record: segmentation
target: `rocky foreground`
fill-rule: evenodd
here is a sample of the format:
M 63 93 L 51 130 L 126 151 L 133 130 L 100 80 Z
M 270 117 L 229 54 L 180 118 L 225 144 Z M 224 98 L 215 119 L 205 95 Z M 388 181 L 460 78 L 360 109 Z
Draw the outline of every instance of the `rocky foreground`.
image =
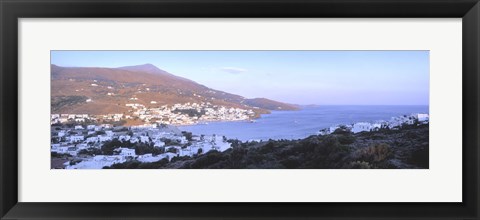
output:
M 376 131 L 353 133 L 345 127 L 340 127 L 332 133 L 327 135 L 315 135 L 299 140 L 273 140 L 261 142 L 249 142 L 243 143 L 237 140 L 229 140 L 233 147 L 223 152 L 213 151 L 191 157 L 175 157 L 170 160 L 165 159 L 152 163 L 144 163 L 134 160 L 104 168 L 123 169 L 205 169 L 429 169 L 429 124 L 418 124 L 404 125 L 397 129 L 381 129 Z

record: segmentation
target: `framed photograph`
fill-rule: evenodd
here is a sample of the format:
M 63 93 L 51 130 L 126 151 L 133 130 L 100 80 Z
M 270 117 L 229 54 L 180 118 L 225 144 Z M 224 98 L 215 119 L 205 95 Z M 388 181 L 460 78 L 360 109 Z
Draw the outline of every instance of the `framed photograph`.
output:
M 360 168 L 383 169 L 429 169 L 429 51 L 391 50 L 387 51 L 247 50 L 184 51 L 180 50 L 158 51 L 51 51 L 51 123 L 51 169 L 293 169 L 351 169 Z M 151 63 L 121 67 L 104 67 L 112 64 L 137 62 L 139 56 L 141 60 L 171 64 L 172 71 L 180 73 L 182 77 L 163 70 Z
M 175 1 L 153 0 L 139 2 L 74 0 L 54 1 L 6 1 L 1 2 L 1 65 L 0 126 L 1 184 L 0 211 L 2 219 L 93 219 L 114 218 L 137 219 L 235 218 L 256 219 L 371 219 L 479 219 L 479 193 L 479 119 L 479 44 L 480 6 L 476 0 L 456 1 L 437 0 L 393 1 L 339 1 L 323 0 L 301 1 L 282 0 L 264 1 Z

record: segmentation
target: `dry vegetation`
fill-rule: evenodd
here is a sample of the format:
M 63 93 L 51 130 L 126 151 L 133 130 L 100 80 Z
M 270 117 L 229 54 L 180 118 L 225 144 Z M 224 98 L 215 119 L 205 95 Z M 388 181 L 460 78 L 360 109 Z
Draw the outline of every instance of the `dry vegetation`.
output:
M 52 100 L 61 98 L 77 100 L 66 105 L 52 105 L 52 113 L 73 113 L 96 114 L 123 113 L 129 110 L 124 105 L 128 103 L 137 103 L 145 105 L 147 107 L 157 107 L 161 105 L 171 105 L 176 104 L 209 102 L 215 105 L 220 105 L 228 107 L 234 107 L 254 110 L 257 115 L 267 113 L 271 110 L 296 110 L 297 106 L 266 99 L 246 99 L 240 96 L 208 88 L 185 78 L 178 77 L 150 65 L 119 68 L 68 68 L 52 65 L 51 72 L 51 92 Z M 76 99 L 83 96 L 83 101 Z M 92 99 L 92 102 L 86 102 L 87 99 Z M 133 101 L 130 98 L 138 98 Z M 155 104 L 150 103 L 155 100 Z
M 132 161 L 121 164 L 116 164 L 111 168 L 159 168 L 168 169 L 172 168 L 195 169 L 424 169 L 429 168 L 429 125 L 409 125 L 397 130 L 391 130 L 385 129 L 378 131 L 354 134 L 346 131 L 338 130 L 332 134 L 323 136 L 314 135 L 300 140 L 272 140 L 264 142 L 249 142 L 243 143 L 237 140 L 229 140 L 232 144 L 232 148 L 223 152 L 212 151 L 192 157 L 174 157 L 171 162 L 165 161 L 148 164 L 142 164 L 136 161 Z

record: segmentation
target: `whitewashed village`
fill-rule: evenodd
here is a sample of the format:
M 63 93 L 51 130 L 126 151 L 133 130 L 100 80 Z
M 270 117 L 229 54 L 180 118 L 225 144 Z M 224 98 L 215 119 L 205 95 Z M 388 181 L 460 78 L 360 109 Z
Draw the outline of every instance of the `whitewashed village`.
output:
M 92 125 L 87 126 L 77 125 L 72 128 L 65 128 L 55 127 L 52 136 L 51 152 L 59 154 L 67 154 L 75 158 L 64 163 L 64 168 L 69 169 L 98 169 L 118 163 L 122 163 L 133 159 L 143 162 L 155 162 L 164 159 L 170 160 L 174 157 L 192 156 L 213 150 L 224 151 L 231 146 L 224 137 L 214 135 L 206 136 L 193 136 L 189 133 L 185 132 L 181 132 L 173 126 L 152 124 L 150 125 L 126 127 L 112 127 L 110 124 Z M 105 147 L 107 143 L 120 143 L 125 146 L 114 146 L 110 155 L 103 155 L 100 153 L 105 152 Z M 140 154 L 136 151 L 150 152 L 151 153 Z
M 194 136 L 185 132 L 180 132 L 174 125 L 185 125 L 215 121 L 235 121 L 252 119 L 255 113 L 251 110 L 213 105 L 209 103 L 196 103 L 176 104 L 172 106 L 165 105 L 157 108 L 148 108 L 141 104 L 133 102 L 125 105 L 132 109 L 126 114 L 112 114 L 100 115 L 78 114 L 51 114 L 52 136 L 51 152 L 58 155 L 69 155 L 75 158 L 66 162 L 61 166 L 56 166 L 56 168 L 62 167 L 68 169 L 99 169 L 134 159 L 143 162 L 154 162 L 164 159 L 170 160 L 174 157 L 192 156 L 213 150 L 222 152 L 230 147 L 225 137 L 218 137 L 214 134 L 207 136 Z M 116 146 L 111 155 L 103 155 L 102 148 L 105 144 L 114 141 L 126 142 L 126 147 Z M 127 119 L 139 119 L 145 124 L 137 126 L 115 126 L 111 125 Z M 141 144 L 150 148 L 151 153 L 139 154 L 135 151 L 135 146 Z M 134 102 L 137 98 L 129 98 Z M 85 102 L 92 102 L 91 98 Z M 156 104 L 153 100 L 150 104 Z M 64 125 L 68 123 L 70 127 Z
M 77 114 L 51 114 L 51 124 L 60 124 L 69 122 L 73 120 L 78 123 L 83 123 L 91 121 L 95 122 L 100 121 L 112 121 L 117 122 L 123 120 L 129 120 L 131 119 L 140 120 L 146 124 L 157 123 L 170 125 L 189 125 L 209 121 L 233 121 L 250 120 L 255 116 L 255 112 L 253 110 L 214 105 L 208 102 L 195 103 L 175 104 L 172 106 L 164 105 L 154 108 L 149 108 L 141 104 L 133 102 L 132 103 L 124 104 L 131 109 L 127 113 L 123 113 L 99 115 Z M 151 101 L 151 104 L 156 104 L 156 101 Z M 130 100 L 137 100 L 137 98 L 130 98 Z M 86 99 L 88 103 L 92 99 Z
M 222 152 L 232 147 L 225 136 L 194 134 L 180 131 L 175 125 L 182 125 L 213 121 L 228 121 L 251 120 L 254 113 L 248 110 L 213 106 L 206 103 L 200 104 L 177 104 L 171 107 L 166 106 L 148 109 L 139 104 L 128 105 L 132 108 L 131 115 L 119 114 L 100 115 L 76 114 L 51 114 L 51 150 L 52 156 L 67 155 L 70 159 L 54 166 L 51 168 L 78 169 L 101 169 L 116 164 L 134 160 L 144 163 L 153 163 L 164 159 L 170 161 L 176 157 L 193 157 L 211 151 L 217 151 Z M 429 114 L 412 114 L 392 118 L 388 121 L 366 122 L 359 122 L 348 125 L 337 125 L 322 129 L 316 134 L 321 135 L 327 135 L 342 127 L 354 133 L 374 131 L 381 129 L 399 129 L 402 125 L 423 124 L 429 124 Z M 146 123 L 138 126 L 112 126 L 113 123 L 136 116 Z M 192 114 L 192 111 L 196 112 L 201 114 Z
M 394 117 L 387 121 L 381 120 L 374 122 L 358 122 L 353 124 L 347 125 L 335 125 L 328 128 L 321 129 L 318 134 L 321 135 L 327 135 L 332 133 L 341 127 L 344 127 L 349 130 L 353 133 L 376 131 L 382 129 L 388 129 L 397 130 L 403 125 L 424 124 L 429 124 L 429 114 L 421 113 L 416 113 L 409 115 L 405 115 Z

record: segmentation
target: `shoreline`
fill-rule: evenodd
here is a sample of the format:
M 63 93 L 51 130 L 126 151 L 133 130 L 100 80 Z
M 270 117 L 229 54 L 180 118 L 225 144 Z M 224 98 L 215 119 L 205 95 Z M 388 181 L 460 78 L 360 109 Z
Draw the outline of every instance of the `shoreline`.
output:
M 343 125 L 354 132 L 359 132 L 386 127 L 392 128 L 398 126 L 402 123 L 413 123 L 412 117 L 418 118 L 418 115 L 429 115 L 418 112 L 426 112 L 417 108 L 409 113 L 393 114 L 388 114 L 381 117 L 361 117 L 350 120 L 339 120 L 335 121 L 331 120 L 307 120 L 301 117 L 282 116 L 282 114 L 276 115 L 272 111 L 274 117 L 262 117 L 261 125 L 257 126 L 253 123 L 223 123 L 233 121 L 222 121 L 208 122 L 208 124 L 195 124 L 191 125 L 177 126 L 179 130 L 190 132 L 196 135 L 205 135 L 212 134 L 223 135 L 229 138 L 242 141 L 279 140 L 283 139 L 288 140 L 293 140 L 305 138 L 311 135 L 319 135 L 331 133 L 336 129 Z
M 98 168 L 115 164 L 129 162 L 132 158 L 143 163 L 151 163 L 165 158 L 169 161 L 175 157 L 174 162 L 186 156 L 193 158 L 213 150 L 223 152 L 239 144 L 243 145 L 273 143 L 303 143 L 298 141 L 323 138 L 333 135 L 356 135 L 356 137 L 371 136 L 371 132 L 385 133 L 401 131 L 405 128 L 413 128 L 422 127 L 428 130 L 429 120 L 429 114 L 413 113 L 394 117 L 384 124 L 379 126 L 359 120 L 352 124 L 346 124 L 340 123 L 327 130 L 317 127 L 313 130 L 301 133 L 290 133 L 286 129 L 280 129 L 287 124 L 274 124 L 278 129 L 267 128 L 265 133 L 250 130 L 246 125 L 235 131 L 247 136 L 243 137 L 221 132 L 205 133 L 205 129 L 200 129 L 201 132 L 185 130 L 180 126 L 168 125 L 165 129 L 157 126 L 134 127 L 117 129 L 121 126 L 115 127 L 95 126 L 91 125 L 86 127 L 79 126 L 74 128 L 60 129 L 51 132 L 58 137 L 57 143 L 51 142 L 51 148 L 52 156 L 51 165 L 55 167 L 63 162 L 64 168 L 83 169 Z M 68 163 L 64 162 L 66 154 L 70 154 L 73 159 L 69 159 Z M 277 117 L 272 117 L 273 121 L 286 122 Z M 303 128 L 313 124 L 302 124 Z M 224 126 L 222 131 L 229 131 Z M 250 128 L 254 128 L 259 126 L 251 125 Z M 292 118 L 287 116 L 290 122 Z M 224 122 L 220 120 L 214 122 Z M 239 122 L 244 120 L 232 121 Z

